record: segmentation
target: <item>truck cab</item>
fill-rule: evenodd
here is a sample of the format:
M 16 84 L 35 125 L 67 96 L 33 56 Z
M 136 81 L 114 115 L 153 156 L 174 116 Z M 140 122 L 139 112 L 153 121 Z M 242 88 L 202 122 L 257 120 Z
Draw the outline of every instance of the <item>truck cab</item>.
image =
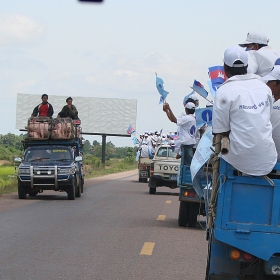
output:
M 151 163 L 150 172 L 150 178 L 148 186 L 149 186 L 149 194 L 156 194 L 156 188 L 163 186 L 173 189 L 177 188 L 177 178 L 178 170 L 180 163 L 180 159 L 176 159 L 176 154 L 173 148 L 169 145 L 160 145 L 157 149 Z

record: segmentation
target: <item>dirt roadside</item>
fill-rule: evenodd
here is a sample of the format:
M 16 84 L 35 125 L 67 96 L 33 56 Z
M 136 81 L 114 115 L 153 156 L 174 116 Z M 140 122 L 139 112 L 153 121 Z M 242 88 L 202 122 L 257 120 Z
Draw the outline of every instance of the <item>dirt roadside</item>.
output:
M 37 203 L 38 199 L 34 198 L 22 199 L 18 199 L 18 193 L 16 192 L 12 192 L 14 193 L 4 194 L 0 197 L 0 213 L 3 212 L 17 208 L 33 203 Z M 138 170 L 136 169 L 137 170 L 132 170 L 113 174 L 105 175 L 104 176 L 87 179 L 86 178 L 85 183 L 84 188 L 91 186 L 93 186 L 100 183 L 100 182 L 114 180 L 128 177 L 133 176 L 138 174 Z M 56 192 L 52 191 L 44 191 L 43 195 L 44 194 L 52 196 L 57 194 Z

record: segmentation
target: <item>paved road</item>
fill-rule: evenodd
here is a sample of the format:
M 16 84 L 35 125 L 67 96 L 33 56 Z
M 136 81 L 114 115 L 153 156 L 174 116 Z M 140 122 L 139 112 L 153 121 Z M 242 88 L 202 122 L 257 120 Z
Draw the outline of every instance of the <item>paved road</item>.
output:
M 122 173 L 87 180 L 83 196 L 73 201 L 68 201 L 65 193 L 45 192 L 34 198 L 19 200 L 16 194 L 3 195 L 0 199 L 0 279 L 27 279 L 31 280 L 60 279 L 128 280 L 133 279 L 153 280 L 158 279 L 164 280 L 187 279 L 204 280 L 207 252 L 207 243 L 204 238 L 205 232 L 197 225 L 196 229 L 184 228 L 178 228 L 177 221 L 179 204 L 177 190 L 171 190 L 167 188 L 158 188 L 156 195 L 149 195 L 147 184 L 138 182 L 136 170 Z

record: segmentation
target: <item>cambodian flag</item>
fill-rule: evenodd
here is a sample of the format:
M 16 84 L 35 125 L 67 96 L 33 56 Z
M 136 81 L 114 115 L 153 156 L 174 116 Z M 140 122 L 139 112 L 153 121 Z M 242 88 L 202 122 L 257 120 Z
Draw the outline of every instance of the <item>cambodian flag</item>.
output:
M 215 92 L 216 91 L 220 85 L 224 83 L 226 79 L 226 75 L 223 66 L 212 66 L 214 67 L 209 67 L 209 76 L 211 80 L 212 85 L 212 89 L 213 88 Z
M 204 87 L 199 81 L 195 80 L 194 79 L 193 87 L 192 87 L 194 91 L 195 91 L 203 97 L 206 98 L 208 96 L 208 92 L 204 89 Z
M 130 135 L 135 132 L 134 128 L 130 125 L 129 125 L 126 131 L 128 135 L 129 133 Z

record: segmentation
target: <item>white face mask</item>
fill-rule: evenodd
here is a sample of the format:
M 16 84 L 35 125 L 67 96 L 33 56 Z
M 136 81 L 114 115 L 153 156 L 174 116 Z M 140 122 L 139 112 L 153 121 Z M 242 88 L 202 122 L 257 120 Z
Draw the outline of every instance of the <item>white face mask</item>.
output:
M 252 49 L 256 46 L 254 45 L 251 47 L 246 47 L 245 51 L 249 51 L 254 50 Z

